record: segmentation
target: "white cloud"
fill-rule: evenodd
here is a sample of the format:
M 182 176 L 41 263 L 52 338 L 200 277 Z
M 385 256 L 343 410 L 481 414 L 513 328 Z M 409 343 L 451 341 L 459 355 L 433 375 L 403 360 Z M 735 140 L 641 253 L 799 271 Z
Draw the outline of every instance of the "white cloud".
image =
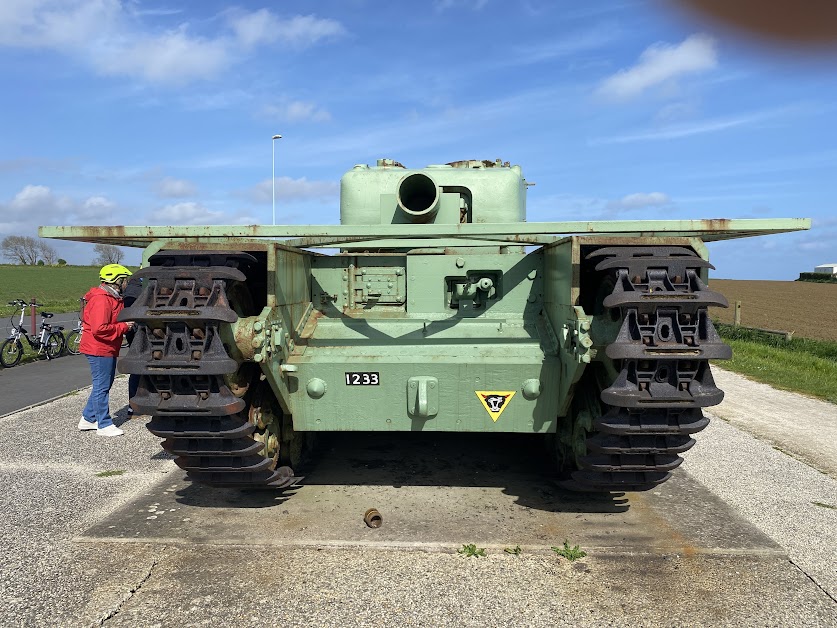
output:
M 617 200 L 612 200 L 607 203 L 607 208 L 612 209 L 631 210 L 670 204 L 671 200 L 669 196 L 661 192 L 652 192 L 650 193 L 635 193 L 627 195 Z
M 0 5 L 0 46 L 50 49 L 79 58 L 104 75 L 138 77 L 151 83 L 180 84 L 213 78 L 241 59 L 255 46 L 270 43 L 280 43 L 297 48 L 304 48 L 345 33 L 343 26 L 335 20 L 319 18 L 313 15 L 295 16 L 281 19 L 265 8 L 251 13 L 236 11 L 212 36 L 199 36 L 191 32 L 188 23 L 181 23 L 178 28 L 162 31 L 152 31 L 141 21 L 144 15 L 155 14 L 136 10 L 128 1 L 112 0 L 1 0 Z M 160 15 L 172 15 L 169 10 Z
M 590 141 L 591 145 L 608 144 L 616 144 L 643 141 L 655 141 L 675 139 L 722 131 L 738 127 L 744 127 L 763 122 L 786 115 L 794 115 L 795 107 L 752 112 L 735 116 L 723 117 L 705 120 L 689 124 L 672 125 L 637 133 L 595 139 Z
M 339 195 L 339 182 L 333 181 L 308 181 L 307 178 L 293 179 L 284 176 L 276 178 L 275 190 L 277 199 L 282 201 L 297 200 L 324 200 L 337 199 Z M 267 204 L 272 201 L 272 182 L 270 178 L 259 183 L 248 191 L 244 195 L 255 203 Z
M 115 28 L 124 10 L 119 0 L 3 0 L 0 4 L 0 44 L 21 47 L 66 49 L 84 45 L 96 37 L 97 33 Z
M 98 222 L 103 221 L 119 223 L 123 222 L 116 215 L 117 204 L 103 196 L 95 196 L 87 199 L 76 209 L 75 213 L 78 218 L 86 221 Z
M 189 35 L 185 26 L 178 30 L 155 36 L 137 38 L 129 42 L 109 43 L 104 47 L 103 54 L 97 55 L 92 59 L 93 64 L 104 74 L 113 75 L 138 76 L 152 83 L 184 84 L 190 81 L 209 79 L 226 69 L 232 62 L 232 52 L 227 41 L 220 39 L 210 40 Z
M 288 122 L 299 122 L 308 120 L 316 122 L 325 122 L 331 120 L 331 114 L 326 110 L 319 107 L 314 103 L 301 101 L 290 101 L 290 102 L 274 105 L 269 105 L 263 108 L 263 115 L 275 119 Z
M 435 0 L 434 6 L 437 11 L 444 11 L 449 9 L 462 8 L 478 11 L 484 8 L 488 4 L 488 0 Z
M 230 20 L 230 25 L 240 43 L 244 46 L 249 48 L 260 44 L 278 42 L 295 47 L 306 47 L 328 38 L 332 38 L 345 34 L 345 30 L 340 23 L 332 19 L 319 18 L 313 15 L 301 16 L 294 16 L 288 19 L 281 19 L 267 9 L 263 8 L 255 12 L 237 15 Z
M 83 200 L 74 199 L 70 197 L 56 194 L 46 185 L 26 185 L 7 203 L 0 202 L 0 215 L 4 219 L 0 224 L 0 235 L 23 234 L 35 233 L 39 225 L 72 224 L 107 224 L 122 223 L 117 204 L 103 196 L 93 196 Z
M 189 225 L 223 223 L 224 212 L 211 210 L 196 202 L 190 201 L 167 205 L 149 213 L 148 218 L 149 224 L 166 225 Z
M 659 43 L 648 47 L 641 55 L 637 64 L 632 67 L 622 70 L 603 80 L 596 92 L 604 97 L 621 100 L 637 96 L 649 88 L 669 82 L 681 76 L 709 70 L 717 66 L 717 52 L 715 39 L 703 34 L 694 34 L 678 45 Z
M 27 185 L 17 193 L 10 203 L 9 206 L 12 211 L 25 212 L 54 211 L 57 207 L 57 200 L 53 195 L 49 187 L 40 185 Z
M 155 185 L 155 191 L 158 196 L 164 198 L 179 198 L 193 196 L 196 191 L 195 185 L 190 181 L 168 177 L 165 177 Z

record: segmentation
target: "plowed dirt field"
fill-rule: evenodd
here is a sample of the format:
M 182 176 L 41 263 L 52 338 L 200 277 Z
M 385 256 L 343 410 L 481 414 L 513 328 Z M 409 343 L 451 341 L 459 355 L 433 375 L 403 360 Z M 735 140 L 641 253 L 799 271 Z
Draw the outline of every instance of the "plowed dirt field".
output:
M 733 323 L 734 301 L 742 301 L 741 326 L 795 332 L 793 337 L 837 341 L 837 284 L 821 284 L 809 282 L 734 280 L 711 279 L 709 289 L 722 293 L 729 301 L 730 308 L 710 308 L 711 317 L 725 323 Z

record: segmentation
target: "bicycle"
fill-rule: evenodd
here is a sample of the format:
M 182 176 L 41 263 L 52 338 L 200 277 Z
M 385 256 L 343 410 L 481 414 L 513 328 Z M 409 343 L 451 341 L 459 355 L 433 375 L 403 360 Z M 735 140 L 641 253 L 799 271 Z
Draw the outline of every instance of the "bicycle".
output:
M 41 312 L 42 319 L 40 330 L 40 334 L 34 338 L 29 335 L 23 327 L 23 323 L 27 307 L 33 306 L 36 308 L 44 306 L 36 303 L 28 304 L 20 298 L 8 303 L 21 309 L 20 318 L 16 325 L 13 314 L 10 320 L 13 328 L 9 338 L 0 345 L 0 363 L 4 367 L 9 368 L 18 364 L 24 352 L 21 336 L 25 338 L 31 348 L 36 351 L 38 356 L 45 355 L 50 360 L 60 356 L 65 346 L 65 340 L 62 332 L 63 326 L 52 327 L 46 320 L 54 315 L 48 312 Z
M 75 327 L 67 334 L 65 346 L 68 353 L 73 355 L 77 355 L 81 352 L 79 350 L 82 334 L 82 317 L 86 301 L 82 296 L 79 300 L 80 305 L 79 310 L 78 320 Z
M 78 355 L 80 352 L 79 348 L 83 329 L 81 320 L 78 320 L 75 327 L 69 332 L 66 338 L 66 350 L 69 354 Z

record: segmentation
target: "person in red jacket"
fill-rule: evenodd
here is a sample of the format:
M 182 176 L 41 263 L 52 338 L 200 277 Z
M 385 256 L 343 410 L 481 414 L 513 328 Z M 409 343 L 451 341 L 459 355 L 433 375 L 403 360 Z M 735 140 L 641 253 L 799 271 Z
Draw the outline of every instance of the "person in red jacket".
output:
M 90 289 L 84 297 L 86 301 L 82 317 L 82 331 L 79 351 L 87 357 L 91 369 L 92 389 L 78 425 L 79 431 L 96 430 L 100 436 L 118 436 L 125 433 L 114 424 L 109 411 L 109 393 L 115 377 L 117 358 L 124 334 L 134 327 L 134 322 L 117 322 L 117 316 L 124 306 L 122 295 L 131 273 L 127 268 L 118 264 L 108 264 L 100 269 L 100 285 Z

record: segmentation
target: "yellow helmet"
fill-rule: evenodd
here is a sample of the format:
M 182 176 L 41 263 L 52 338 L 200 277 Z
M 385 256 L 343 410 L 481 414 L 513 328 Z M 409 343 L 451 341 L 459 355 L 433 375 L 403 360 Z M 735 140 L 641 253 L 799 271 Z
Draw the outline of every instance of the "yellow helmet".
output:
M 125 277 L 130 277 L 132 274 L 129 269 L 119 264 L 109 264 L 102 267 L 99 274 L 100 280 L 105 283 L 114 283 Z

